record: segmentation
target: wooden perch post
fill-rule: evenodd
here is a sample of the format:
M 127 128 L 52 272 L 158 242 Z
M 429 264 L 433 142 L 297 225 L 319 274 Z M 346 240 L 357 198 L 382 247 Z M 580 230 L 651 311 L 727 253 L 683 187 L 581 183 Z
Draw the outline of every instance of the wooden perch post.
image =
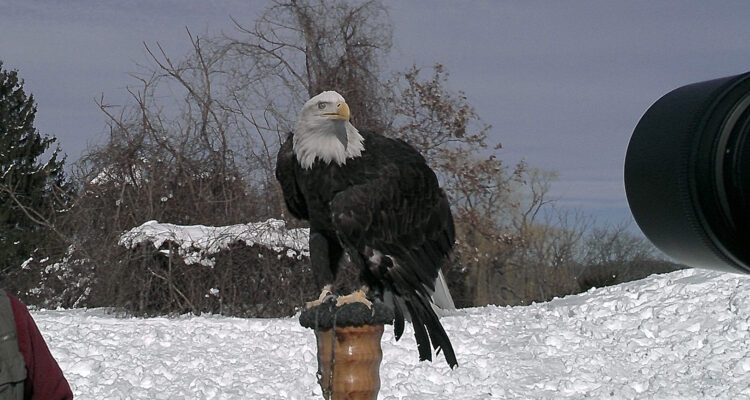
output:
M 301 325 L 315 330 L 318 353 L 318 380 L 325 400 L 354 400 L 377 399 L 380 384 L 379 369 L 382 358 L 381 339 L 385 324 L 391 324 L 393 320 L 393 311 L 381 302 L 375 302 L 371 309 L 361 303 L 352 303 L 337 307 L 334 300 L 303 311 L 300 316 Z

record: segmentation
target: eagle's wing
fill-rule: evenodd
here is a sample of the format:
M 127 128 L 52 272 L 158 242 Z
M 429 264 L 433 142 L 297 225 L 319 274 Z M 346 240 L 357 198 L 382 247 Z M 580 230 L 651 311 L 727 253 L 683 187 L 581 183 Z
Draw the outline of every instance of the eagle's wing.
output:
M 448 200 L 438 184 L 436 176 L 418 153 L 405 143 L 381 138 L 384 148 L 367 150 L 383 156 L 363 169 L 368 179 L 337 194 L 331 203 L 332 218 L 340 239 L 345 245 L 369 260 L 361 260 L 368 265 L 370 276 L 404 302 L 411 315 L 422 359 L 430 359 L 428 332 L 434 347 L 445 351 L 446 358 L 451 366 L 456 364 L 452 348 L 444 331 L 430 305 L 429 297 L 440 269 L 450 253 L 454 240 L 454 227 Z M 397 337 L 403 330 L 403 315 L 396 309 L 397 317 L 395 323 Z M 380 259 L 374 266 L 372 259 Z
M 278 153 L 275 175 L 281 186 L 287 208 L 297 219 L 308 219 L 308 211 L 306 202 L 297 184 L 295 172 L 297 161 L 293 148 L 293 134 L 289 133 L 285 142 L 281 146 Z

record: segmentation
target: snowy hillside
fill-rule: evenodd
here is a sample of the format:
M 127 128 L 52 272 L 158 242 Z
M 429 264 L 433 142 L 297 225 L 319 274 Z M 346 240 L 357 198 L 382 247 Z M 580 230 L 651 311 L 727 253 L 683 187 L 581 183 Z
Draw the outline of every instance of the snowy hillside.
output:
M 381 399 L 478 399 L 497 398 L 538 399 L 623 398 L 694 399 L 701 398 L 750 399 L 750 277 L 694 270 L 685 270 L 525 307 L 491 307 L 460 310 L 442 319 L 457 352 L 460 366 L 451 372 L 441 356 L 434 363 L 418 362 L 415 342 L 409 328 L 400 342 L 393 341 L 392 327 L 388 326 L 383 339 L 384 358 L 381 367 Z M 315 381 L 316 362 L 313 332 L 300 327 L 296 319 L 243 319 L 220 317 L 195 317 L 139 319 L 117 318 L 98 310 L 42 311 L 32 312 L 79 399 L 320 399 L 320 391 Z

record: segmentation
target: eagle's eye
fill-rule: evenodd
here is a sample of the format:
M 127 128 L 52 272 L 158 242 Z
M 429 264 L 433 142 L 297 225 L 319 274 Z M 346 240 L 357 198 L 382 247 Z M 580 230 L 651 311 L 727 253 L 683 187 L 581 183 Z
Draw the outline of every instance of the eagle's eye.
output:
M 324 110 L 326 107 L 326 103 L 324 102 L 319 102 L 317 105 L 319 110 Z

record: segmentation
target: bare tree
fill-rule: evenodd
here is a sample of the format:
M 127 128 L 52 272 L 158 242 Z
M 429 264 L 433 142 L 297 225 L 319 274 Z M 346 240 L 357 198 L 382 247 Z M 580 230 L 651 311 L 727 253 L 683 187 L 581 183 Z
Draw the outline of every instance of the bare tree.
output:
M 590 230 L 582 245 L 581 254 L 581 270 L 579 274 L 579 282 L 580 290 L 587 290 L 592 287 L 601 287 L 644 278 L 650 274 L 670 272 L 684 267 L 671 262 L 659 253 L 656 249 L 645 237 L 636 235 L 631 231 L 629 222 L 622 222 L 618 224 L 598 226 Z
M 601 265 L 611 263 L 650 259 L 656 258 L 655 249 L 644 237 L 636 236 L 628 230 L 631 228 L 629 223 L 623 221 L 617 224 L 594 227 L 586 239 L 582 256 L 583 263 L 587 265 Z
M 436 64 L 432 69 L 432 75 L 425 77 L 422 68 L 412 67 L 397 79 L 394 86 L 400 88 L 393 100 L 395 120 L 389 133 L 408 142 L 418 149 L 436 172 L 440 181 L 450 198 L 457 228 L 457 240 L 458 258 L 448 269 L 448 277 L 459 305 L 486 304 L 490 302 L 491 266 L 498 258 L 508 253 L 514 242 L 505 217 L 513 214 L 518 205 L 512 201 L 513 182 L 518 181 L 526 167 L 522 162 L 510 171 L 496 155 L 501 145 L 489 146 L 488 133 L 492 128 L 483 122 L 469 103 L 463 92 L 453 93 L 446 86 L 448 75 L 442 65 Z
M 240 133 L 248 128 L 231 106 L 231 83 L 224 72 L 231 66 L 227 61 L 225 48 L 216 42 L 194 36 L 188 32 L 188 39 L 192 45 L 192 52 L 177 62 L 158 45 L 146 45 L 152 64 L 133 76 L 138 86 L 128 88 L 131 98 L 130 103 L 120 106 L 108 104 L 101 97 L 97 103 L 108 119 L 109 140 L 101 146 L 89 149 L 76 165 L 73 175 L 78 187 L 78 196 L 66 219 L 65 231 L 74 244 L 62 264 L 90 271 L 97 278 L 89 297 L 90 305 L 107 305 L 115 293 L 143 290 L 154 282 L 163 281 L 168 293 L 181 293 L 187 289 L 176 287 L 155 268 L 147 270 L 145 266 L 140 271 L 151 271 L 147 279 L 132 279 L 131 253 L 117 245 L 119 236 L 126 230 L 150 220 L 158 220 L 181 224 L 225 225 L 279 215 L 279 201 L 268 201 L 273 195 L 273 180 L 268 168 L 257 168 L 264 158 L 249 157 L 239 150 L 248 142 Z
M 392 30 L 386 9 L 378 0 L 352 2 L 339 0 L 291 0 L 273 2 L 251 28 L 236 22 L 244 37 L 227 39 L 236 55 L 252 61 L 255 67 L 250 79 L 261 84 L 254 91 L 267 102 L 267 108 L 288 131 L 301 104 L 311 97 L 325 90 L 335 90 L 345 97 L 352 111 L 352 123 L 360 129 L 381 129 L 391 121 L 385 112 L 388 91 L 381 77 L 383 58 L 390 51 Z

